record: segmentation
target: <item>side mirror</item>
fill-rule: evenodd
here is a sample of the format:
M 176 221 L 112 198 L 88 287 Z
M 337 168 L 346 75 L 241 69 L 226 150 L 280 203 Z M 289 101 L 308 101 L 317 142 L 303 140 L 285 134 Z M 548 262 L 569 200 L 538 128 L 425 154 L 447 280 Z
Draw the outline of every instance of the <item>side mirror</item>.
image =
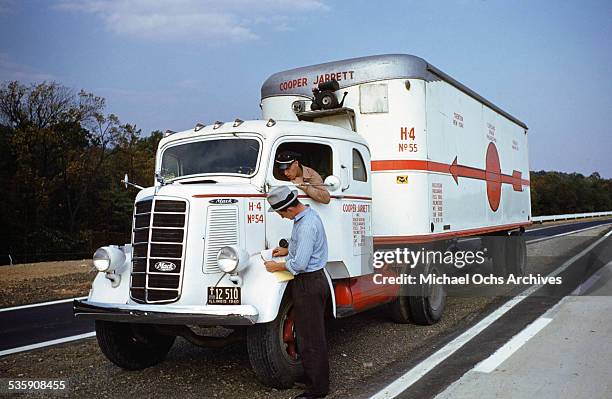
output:
M 141 186 L 133 183 L 128 180 L 128 174 L 126 173 L 123 180 L 120 181 L 123 183 L 124 183 L 126 189 L 128 188 L 128 184 L 130 186 L 132 186 L 141 190 L 145 188 Z
M 341 180 L 336 176 L 334 175 L 330 175 L 326 179 L 325 178 L 324 185 L 330 189 L 330 191 L 335 191 L 340 188 L 341 184 Z

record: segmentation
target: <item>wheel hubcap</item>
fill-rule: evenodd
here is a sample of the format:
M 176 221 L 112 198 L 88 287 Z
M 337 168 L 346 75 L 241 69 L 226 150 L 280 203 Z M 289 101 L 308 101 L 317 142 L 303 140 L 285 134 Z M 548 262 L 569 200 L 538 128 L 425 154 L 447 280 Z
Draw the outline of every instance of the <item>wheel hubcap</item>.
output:
M 438 310 L 440 307 L 442 303 L 443 299 L 443 290 L 441 286 L 437 284 L 432 284 L 429 288 L 429 301 L 430 307 L 434 310 Z
M 286 345 L 286 351 L 289 356 L 293 359 L 297 359 L 297 353 L 295 336 L 294 321 L 288 317 L 284 322 L 283 329 L 283 338 L 282 336 L 283 341 Z

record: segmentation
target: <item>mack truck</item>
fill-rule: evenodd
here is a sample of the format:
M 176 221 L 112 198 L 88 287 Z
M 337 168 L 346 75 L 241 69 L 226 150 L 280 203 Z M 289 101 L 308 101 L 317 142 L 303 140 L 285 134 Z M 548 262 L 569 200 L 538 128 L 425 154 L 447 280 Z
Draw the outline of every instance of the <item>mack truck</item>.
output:
M 291 280 L 266 271 L 261 252 L 281 245 L 291 234 L 292 223 L 267 210 L 266 196 L 273 186 L 292 185 L 274 163 L 277 153 L 288 150 L 301 154 L 301 162 L 319 172 L 331 197 L 329 204 L 316 203 L 300 191 L 299 199 L 320 214 L 328 237 L 329 259 L 325 269 L 330 290 L 329 317 L 343 318 L 384 304 L 391 318 L 398 323 L 434 324 L 442 317 L 446 299 L 445 286 L 434 284 L 414 286 L 375 283 L 376 274 L 398 275 L 397 268 L 375 269 L 372 261 L 375 252 L 387 248 L 447 248 L 462 236 L 515 237 L 514 241 L 490 239 L 488 254 L 498 270 L 522 275 L 525 263 L 524 227 L 531 223 L 527 125 L 421 58 L 412 55 L 394 54 L 357 58 L 292 69 L 271 75 L 261 87 L 262 120 L 197 123 L 191 130 L 165 133 L 156 153 L 154 186 L 140 189 L 135 198 L 131 242 L 121 246 L 110 245 L 98 249 L 92 259 L 98 271 L 87 299 L 74 301 L 75 317 L 95 319 L 96 337 L 102 352 L 111 362 L 127 370 L 143 369 L 163 361 L 178 336 L 200 346 L 216 346 L 245 339 L 252 368 L 260 382 L 276 388 L 290 388 L 303 374 L 292 316 Z M 420 272 L 435 273 L 437 265 L 425 262 L 417 266 Z

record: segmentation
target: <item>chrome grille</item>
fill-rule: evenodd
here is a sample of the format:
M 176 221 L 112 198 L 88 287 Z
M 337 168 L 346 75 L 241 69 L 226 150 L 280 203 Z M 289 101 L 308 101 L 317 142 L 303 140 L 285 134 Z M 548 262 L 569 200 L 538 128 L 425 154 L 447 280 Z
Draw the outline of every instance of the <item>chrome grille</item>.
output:
M 133 300 L 143 303 L 164 303 L 176 301 L 180 296 L 182 284 L 183 264 L 185 250 L 186 234 L 185 230 L 187 213 L 187 203 L 182 201 L 159 199 L 154 199 L 137 202 L 134 209 L 134 219 L 132 239 L 133 249 L 132 268 L 130 284 L 130 295 Z M 174 265 L 172 270 L 164 270 L 164 266 L 170 266 Z M 159 268 L 154 267 L 158 264 Z
M 204 269 L 204 273 L 219 273 L 220 269 L 218 268 L 216 259 L 218 251 L 225 246 L 238 244 L 238 208 L 234 206 L 222 206 L 216 207 L 212 206 L 208 208 L 207 223 L 205 238 Z

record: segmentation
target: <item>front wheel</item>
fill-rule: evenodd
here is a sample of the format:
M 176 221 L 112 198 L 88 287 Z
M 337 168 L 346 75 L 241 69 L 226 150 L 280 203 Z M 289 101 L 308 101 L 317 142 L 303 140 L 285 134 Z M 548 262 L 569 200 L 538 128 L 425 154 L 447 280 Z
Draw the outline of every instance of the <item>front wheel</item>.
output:
M 160 335 L 156 330 L 154 326 L 96 320 L 95 327 L 97 340 L 100 347 L 105 356 L 112 362 L 123 369 L 132 370 L 140 370 L 157 364 L 164 360 L 175 340 L 175 336 Z
M 257 324 L 247 329 L 247 348 L 250 362 L 259 381 L 268 386 L 280 389 L 291 388 L 295 382 L 303 376 L 303 369 L 299 355 L 294 324 L 291 314 L 292 302 L 288 295 L 282 302 L 278 315 L 274 321 L 267 323 Z

